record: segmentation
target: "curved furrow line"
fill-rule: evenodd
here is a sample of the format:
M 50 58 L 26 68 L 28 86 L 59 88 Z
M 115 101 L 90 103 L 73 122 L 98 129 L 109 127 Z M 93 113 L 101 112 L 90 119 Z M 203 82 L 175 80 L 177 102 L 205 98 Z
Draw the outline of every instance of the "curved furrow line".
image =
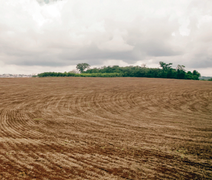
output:
M 114 104 L 117 108 L 118 110 L 119 108 L 119 114 L 123 116 L 123 113 L 127 112 L 125 111 L 128 110 L 131 108 L 132 109 L 136 106 L 132 106 L 133 102 L 132 104 L 132 99 L 128 97 L 130 96 L 126 94 L 127 93 L 121 92 L 119 93 L 114 94 L 114 96 L 112 96 L 112 99 L 114 99 Z
M 81 117 L 83 113 L 83 111 L 80 106 L 79 103 L 80 105 L 81 99 L 76 95 L 73 96 L 72 95 L 70 99 L 68 99 L 67 110 L 66 108 L 64 109 L 67 113 L 67 116 L 76 117 Z
M 190 105 L 194 99 L 194 95 L 186 91 L 185 91 L 181 94 L 183 95 L 176 94 L 176 96 L 173 96 L 173 94 L 168 96 L 168 101 L 164 101 L 164 98 L 163 98 L 158 101 L 158 105 L 160 101 L 160 104 L 163 108 L 167 110 L 169 109 L 173 112 L 177 113 L 179 111 L 188 112 L 186 113 L 190 113 L 195 110 L 191 109 L 190 110 Z
M 56 166 L 58 170 L 59 175 L 60 174 L 65 178 L 64 170 L 67 173 L 72 173 L 74 169 L 75 172 L 73 173 L 79 174 L 76 172 L 83 172 L 83 175 L 84 177 L 88 175 L 88 172 L 84 170 L 86 167 L 87 166 L 80 161 L 77 162 L 75 159 L 71 158 L 67 155 L 66 155 L 59 153 L 50 153 L 52 154 L 48 154 L 46 158 L 45 156 L 45 159 L 48 159 L 54 169 L 55 169 Z M 60 171 L 63 170 L 63 171 L 61 174 Z M 53 159 L 54 159 L 54 161 L 50 160 Z M 80 176 L 80 175 L 81 174 L 77 175 Z
M 73 98 L 73 102 L 71 103 L 73 103 L 71 107 L 71 111 L 69 108 L 69 111 L 73 112 L 73 115 L 77 117 L 81 116 L 81 110 L 79 106 L 80 101 L 79 97 L 75 95 Z
M 29 122 L 31 122 L 26 115 L 16 110 L 17 111 L 10 111 L 11 116 L 10 120 L 8 117 L 7 126 L 10 127 L 10 131 L 8 131 L 8 133 L 11 132 L 13 134 L 17 134 L 18 132 L 19 136 L 17 137 L 23 137 L 32 138 L 39 137 L 39 134 L 40 134 L 41 137 L 41 134 L 35 131 L 31 128 L 31 124 L 33 124 Z
M 196 98 L 196 93 L 198 93 L 198 91 L 194 91 L 192 92 L 188 90 L 184 90 L 182 94 L 181 92 L 181 95 L 182 99 L 189 100 L 193 99 L 193 97 Z
M 99 168 L 96 168 L 95 162 L 96 162 L 99 160 L 99 157 L 94 156 L 87 154 L 82 154 L 82 152 L 78 152 L 73 154 L 67 153 L 65 153 L 68 158 L 77 163 L 78 167 L 79 166 L 77 170 L 76 171 L 82 170 L 80 171 L 84 172 L 82 173 L 91 178 L 97 177 L 95 178 L 100 179 L 104 179 L 103 176 L 107 179 L 107 176 L 111 177 L 111 173 L 110 175 L 107 171 L 107 173 L 105 173 L 103 167 Z M 91 163 L 91 162 L 87 160 L 92 156 L 94 159 L 90 160 L 94 162 L 95 163 Z M 96 161 L 95 161 L 95 157 L 96 158 L 98 158 Z
M 55 97 L 51 95 L 44 95 L 46 96 L 40 98 L 39 100 L 38 98 L 35 102 L 31 102 L 31 101 L 27 104 L 26 104 L 25 108 L 26 106 L 26 111 L 30 112 L 32 116 L 33 115 L 35 116 L 32 118 L 41 118 L 36 116 L 39 114 L 41 114 L 41 112 L 46 111 L 47 111 L 49 106 L 51 102 L 55 100 L 58 97 Z
M 192 103 L 189 107 L 190 111 L 191 109 L 192 111 L 198 113 L 196 112 L 200 113 L 203 112 L 207 112 L 208 110 L 207 111 L 208 103 L 207 102 L 195 101 L 196 102 L 192 102 Z
M 208 91 L 204 91 L 203 96 L 206 100 L 211 101 L 212 99 L 212 91 L 210 90 L 206 90 Z
M 95 179 L 141 179 L 153 175 L 161 179 L 176 179 L 180 178 L 200 179 L 204 177 L 210 179 L 211 164 L 208 160 L 211 156 L 210 140 L 212 110 L 212 92 L 210 84 L 206 82 L 173 80 L 137 78 L 116 78 L 112 79 L 92 78 L 37 78 L 29 80 L 25 79 L 10 80 L 16 84 L 7 81 L 5 86 L 0 87 L 1 104 L 0 113 L 0 178 L 13 179 Z
M 69 101 L 68 112 L 70 115 L 77 118 L 77 117 L 80 118 L 81 118 L 82 114 L 82 111 L 79 106 L 80 100 L 79 96 L 78 95 L 74 95 Z
M 83 107 L 85 103 L 84 100 L 84 96 L 87 96 L 85 95 L 83 96 L 82 94 L 81 96 L 77 96 L 75 102 L 76 100 L 76 105 L 78 106 L 75 106 L 76 110 L 75 108 L 76 111 L 74 115 L 76 114 L 78 116 L 87 118 L 85 117 L 87 117 L 87 113 Z
M 91 100 L 91 112 L 93 117 L 96 117 L 101 119 L 99 120 L 103 119 L 101 120 L 106 120 L 108 116 L 107 117 L 108 112 L 107 109 L 106 109 L 102 106 L 102 102 L 100 102 L 102 97 L 99 93 L 94 93 L 93 95 L 92 93 Z
M 40 100 L 40 104 L 41 104 L 38 108 L 38 109 L 42 109 L 42 113 L 45 112 L 45 113 L 49 113 L 51 114 L 53 109 L 55 109 L 56 104 L 57 106 L 58 100 L 59 99 L 61 98 L 56 96 L 51 98 L 47 98 L 44 100 Z
M 0 171 L 0 176 L 2 179 L 6 179 L 8 177 L 17 177 L 19 171 L 18 170 L 15 166 L 12 165 L 14 164 L 11 164 L 9 159 L 6 157 L 0 152 L 0 167 L 1 173 Z
M 115 114 L 114 116 L 114 113 L 115 107 L 111 105 L 111 96 L 109 95 L 101 95 L 103 96 L 99 96 L 99 101 L 98 103 L 101 108 L 102 112 L 101 114 L 99 112 L 99 114 L 101 117 L 109 119 L 112 118 L 116 118 L 117 120 L 117 115 Z
M 50 144 L 50 145 L 46 144 L 45 146 L 41 145 L 42 146 L 36 146 L 32 144 L 27 145 L 29 146 L 20 147 L 20 149 L 24 150 L 25 154 L 27 151 L 27 162 L 31 162 L 27 165 L 32 166 L 37 166 L 41 168 L 41 166 L 43 171 L 42 173 L 47 176 L 49 172 L 53 171 L 58 173 L 59 175 L 63 177 L 62 175 L 64 172 L 61 173 L 61 168 L 64 167 L 64 162 L 67 161 L 67 157 L 64 157 L 63 162 L 59 163 L 57 161 L 57 157 L 61 154 L 56 152 L 58 151 L 55 151 L 55 147 Z M 40 174 L 39 173 L 39 169 L 33 169 L 34 173 Z M 22 161 L 24 163 L 26 159 Z M 72 162 L 69 162 L 69 166 L 71 163 Z M 56 154 L 58 155 L 55 155 Z
M 207 111 L 207 107 L 209 102 L 207 101 L 209 100 L 202 95 L 206 92 L 196 91 L 192 93 L 194 94 L 193 95 L 191 99 L 187 99 L 187 103 L 186 103 L 188 107 L 188 109 L 192 112 L 198 113 L 205 112 Z M 188 91 L 187 94 L 190 94 Z M 182 110 L 183 111 L 184 111 L 183 107 Z
M 119 94 L 121 93 L 114 93 L 116 94 L 108 95 L 107 94 L 107 98 L 106 102 L 104 101 L 102 101 L 102 97 L 100 96 L 99 95 L 99 99 L 100 100 L 96 99 L 95 100 L 103 110 L 101 111 L 98 110 L 96 113 L 97 114 L 102 118 L 104 118 L 108 119 L 107 122 L 108 123 L 112 121 L 117 120 L 123 119 L 123 117 L 126 112 L 124 105 L 119 103 L 121 98 L 123 99 L 121 94 L 121 97 L 119 97 Z M 125 101 L 123 100 L 122 100 L 123 102 Z
M 1 126 L 5 136 L 8 137 L 18 138 L 22 136 L 20 132 L 16 131 L 11 124 L 11 119 L 14 119 L 14 111 L 12 110 L 4 110 L 3 114 L 2 112 L 2 117 Z
M 173 92 L 171 94 L 169 93 L 159 93 L 161 94 L 157 96 L 149 94 L 148 96 L 144 94 L 143 95 L 140 99 L 141 99 L 141 103 L 140 104 L 142 109 L 147 113 L 146 109 L 147 111 L 148 109 L 148 113 L 161 112 L 165 111 L 166 113 L 169 111 L 173 113 L 177 113 L 179 111 L 183 109 L 179 108 L 183 105 L 184 107 L 183 108 L 185 111 L 185 107 L 187 106 L 187 102 L 186 104 L 184 99 L 182 102 L 181 96 L 178 96 L 178 94 Z M 153 92 L 152 94 L 154 94 Z M 143 100 L 143 104 L 142 102 Z
M 103 118 L 99 116 L 99 113 L 103 113 L 107 112 L 103 109 L 102 109 L 101 105 L 97 102 L 96 101 L 96 97 L 100 95 L 92 94 L 87 94 L 85 95 L 80 98 L 81 100 L 81 109 L 82 117 L 85 118 L 91 117 L 95 118 L 99 118 L 101 119 Z
M 22 115 L 23 117 L 26 121 L 26 125 L 25 125 L 28 130 L 30 130 L 31 133 L 29 134 L 30 133 L 26 134 L 31 136 L 27 138 L 34 139 L 38 139 L 44 136 L 44 134 L 40 132 L 39 131 L 40 125 L 41 127 L 44 123 L 43 124 L 44 119 L 40 118 L 32 118 L 31 119 L 32 115 L 29 116 L 29 113 L 25 112 Z
M 130 163 L 128 162 L 125 164 L 122 160 L 124 159 L 120 159 L 120 161 L 117 161 L 113 160 L 108 157 L 106 161 L 106 157 L 105 160 L 101 159 L 105 157 L 102 155 L 99 155 L 99 157 L 97 153 L 97 157 L 96 156 L 94 157 L 92 156 L 92 159 L 79 153 L 79 157 L 78 158 L 74 157 L 72 158 L 75 158 L 82 163 L 83 163 L 87 166 L 91 166 L 93 171 L 98 171 L 98 170 L 102 171 L 106 171 L 108 175 L 115 175 L 115 176 L 119 175 L 120 178 L 120 174 L 119 174 L 116 173 L 116 169 L 120 168 L 121 172 L 120 171 L 121 175 L 123 173 L 123 179 L 124 177 L 126 178 L 123 172 L 124 169 L 128 174 L 126 175 L 130 175 L 129 174 L 130 171 L 132 174 L 132 170 L 130 168 L 126 168 L 126 169 L 121 166 L 125 165 Z M 111 162 L 110 161 L 114 163 L 116 165 L 114 166 L 108 166 L 113 164 L 107 164 Z M 98 159 L 93 159 L 94 158 L 96 158 Z
M 74 96 L 72 95 L 71 94 L 67 100 L 67 112 L 69 116 L 72 116 L 74 113 L 73 108 Z
M 142 104 L 142 100 L 141 99 L 142 97 L 137 98 L 138 94 L 136 97 L 136 101 L 134 100 L 135 96 L 131 93 L 133 92 L 122 92 L 117 98 L 116 102 L 118 103 L 121 108 L 121 114 L 117 117 L 120 117 L 121 121 L 125 127 L 126 123 L 125 125 L 126 122 L 129 126 L 129 123 L 132 124 L 128 121 L 133 117 L 134 122 L 135 121 L 138 120 L 142 118 L 143 110 L 143 108 L 145 104 Z
M 109 95 L 107 95 L 103 94 L 105 95 L 99 96 L 101 95 L 96 96 L 98 97 L 93 98 L 93 96 L 91 96 L 91 99 L 96 99 L 92 101 L 94 101 L 97 102 L 100 109 L 99 108 L 97 112 L 95 108 L 96 107 L 92 108 L 92 114 L 89 112 L 87 112 L 87 117 L 96 117 L 100 118 L 99 121 L 100 124 L 104 126 L 107 124 L 108 127 L 108 125 L 113 126 L 117 128 L 123 128 L 123 126 L 127 125 L 123 123 L 125 122 L 123 121 L 127 122 L 128 118 L 129 117 L 127 117 L 123 117 L 123 114 L 125 113 L 125 115 L 126 116 L 126 112 L 125 112 L 124 111 L 121 115 L 115 115 L 112 113 L 115 108 L 112 106 L 111 105 L 111 100 Z M 120 122 L 116 121 L 114 121 L 115 119 L 120 120 L 121 120 Z M 123 109 L 123 105 L 119 103 L 119 107 L 120 105 Z M 122 98 L 117 97 L 118 100 Z M 104 98 L 105 98 L 107 100 L 104 100 Z M 112 108 L 113 110 L 110 109 Z M 107 98 L 106 97 L 107 96 Z
M 52 96 L 46 96 L 45 99 L 41 99 L 40 101 L 40 105 L 39 105 L 38 109 L 41 109 L 42 107 L 43 111 L 47 111 L 50 110 L 51 112 L 52 106 L 56 106 L 55 105 L 58 101 L 58 97 L 56 96 L 50 95 Z
M 107 97 L 107 99 L 104 99 L 104 95 L 100 96 L 98 92 L 98 94 L 94 93 L 96 94 L 92 94 L 90 100 L 90 112 L 93 114 L 91 115 L 99 118 L 102 119 L 102 118 L 106 120 L 106 119 L 110 118 L 110 116 L 112 113 L 108 110 L 108 106 L 107 105 L 109 101 L 110 103 L 110 97 Z M 97 102 L 97 100 L 98 98 L 100 102 Z M 98 107 L 98 109 L 95 108 Z
M 89 169 L 86 169 L 89 166 L 85 163 L 84 163 L 77 158 L 77 155 L 72 153 L 70 154 L 63 151 L 61 153 L 57 152 L 61 150 L 59 148 L 58 150 L 55 146 L 51 146 L 51 145 L 47 148 L 48 149 L 44 148 L 45 150 L 44 152 L 49 150 L 50 152 L 44 155 L 42 153 L 42 158 L 49 162 L 49 167 L 50 167 L 54 168 L 54 172 L 55 170 L 58 174 L 62 175 L 63 174 L 64 176 L 64 171 L 61 173 L 60 169 L 61 170 L 65 170 L 66 173 L 72 173 L 77 175 L 79 171 L 80 172 L 83 172 L 84 175 L 89 176 L 89 172 L 93 175 L 93 171 L 89 171 Z M 73 172 L 73 168 L 74 170 L 76 172 Z M 79 174 L 78 176 L 80 177 L 81 175 Z M 87 171 L 85 172 L 85 168 Z M 51 160 L 54 159 L 54 161 Z M 92 167 L 91 169 L 93 170 Z M 56 170 L 55 168 L 56 167 Z
M 131 107 L 136 107 L 138 105 L 136 99 L 135 101 L 136 97 L 135 98 L 136 94 L 135 92 L 131 92 L 131 94 L 130 92 L 127 98 L 130 100 L 131 100 L 131 104 L 134 105 Z
M 122 108 L 117 102 L 118 94 L 120 93 L 112 93 L 109 97 L 109 102 L 111 103 L 107 104 L 110 106 L 108 106 L 111 114 L 113 114 L 114 118 L 115 119 L 121 116 Z M 94 100 L 99 104 L 98 101 L 97 102 L 95 98 Z
M 70 103 L 72 103 L 72 95 L 66 95 L 63 99 L 62 101 L 63 102 L 58 105 L 58 109 L 61 115 L 62 116 L 66 117 L 67 115 L 67 118 L 70 114 L 71 115 L 69 108 L 70 108 Z
M 79 97 L 78 95 L 76 99 L 77 109 L 76 107 L 77 111 L 76 114 L 73 114 L 77 116 L 77 117 L 81 117 L 87 119 L 88 117 L 92 117 L 96 119 L 97 117 L 97 119 L 101 118 L 99 119 L 103 119 L 105 118 L 98 114 L 105 113 L 102 109 L 100 105 L 96 100 L 97 97 L 95 96 L 100 96 L 95 94 L 96 95 L 91 94 L 93 95 L 86 95 L 83 97 Z M 89 109 L 87 112 L 86 108 L 88 105 L 87 106 L 85 101 L 87 97 L 87 96 L 91 96 L 89 97 L 90 101 L 88 101 L 89 105 Z M 84 107 L 81 107 L 82 104 L 84 104 Z
M 92 115 L 93 114 L 93 110 L 92 106 L 93 102 L 92 103 L 93 93 L 87 93 L 89 94 L 85 94 L 83 97 L 84 106 L 83 104 L 84 112 L 86 112 L 86 114 L 87 114 L 90 115 L 88 114 Z
M 150 115 L 152 116 L 160 106 L 160 104 L 158 104 L 158 99 L 156 99 L 158 97 L 153 96 L 155 95 L 149 94 L 144 94 L 143 98 L 142 99 L 142 113 L 144 113 L 144 115 Z M 155 100 L 154 99 L 155 97 Z
M 31 146 L 28 147 L 24 145 L 20 146 L 19 144 L 17 149 L 16 150 L 17 154 L 16 156 L 15 154 L 13 159 L 10 159 L 10 163 L 14 165 L 12 166 L 16 166 L 19 172 L 27 172 L 28 170 L 28 174 L 33 174 L 40 175 L 41 171 L 43 176 L 44 173 L 45 172 L 40 170 L 44 170 L 46 171 L 45 175 L 48 176 L 48 173 L 51 172 L 51 168 L 49 169 L 47 169 L 41 165 L 39 166 L 44 168 L 42 168 L 38 169 L 36 165 L 39 165 L 33 162 L 37 160 L 35 159 L 39 159 L 39 157 L 36 152 L 35 154 L 32 150 L 34 148 Z M 18 151 L 21 150 L 21 152 Z
M 200 102 L 203 101 L 207 101 L 208 99 L 203 96 L 205 95 L 202 95 L 206 92 L 202 90 L 197 90 L 199 91 L 194 91 L 194 100 L 197 100 L 195 101 L 199 100 Z
M 110 112 L 106 110 L 102 110 L 105 109 L 100 106 L 102 105 L 93 103 L 98 101 L 93 99 L 96 99 L 95 95 L 91 94 L 89 94 L 82 97 L 79 99 L 82 99 L 82 103 L 80 104 L 84 107 L 81 107 L 81 112 L 79 115 L 79 111 L 74 110 L 74 108 L 72 108 L 72 112 L 74 112 L 73 117 L 76 121 L 81 120 L 79 121 L 84 123 L 83 124 L 88 126 L 90 123 L 91 127 L 93 125 L 101 126 L 105 126 L 107 123 L 109 117 L 108 117 L 104 115 L 109 113 Z M 96 110 L 96 105 L 99 108 L 97 109 Z M 79 98 L 80 97 L 76 97 L 78 100 Z M 70 111 L 70 107 L 69 105 L 69 109 Z M 101 111 L 102 113 L 98 112 Z M 97 94 L 96 96 L 98 96 Z M 89 122 L 88 120 L 89 118 Z M 102 116 L 103 115 L 105 116 Z
M 19 143 L 15 142 L 10 142 L 6 144 L 10 144 L 5 148 L 2 149 L 5 149 L 5 152 L 0 152 L 2 158 L 6 165 L 8 165 L 7 169 L 11 172 L 14 172 L 15 177 L 17 177 L 21 172 L 25 172 L 29 171 L 33 169 L 33 166 L 30 166 L 29 163 L 25 163 L 29 161 L 25 161 L 28 160 L 29 160 L 29 154 L 25 152 L 24 151 L 23 147 L 24 149 L 25 145 L 19 145 Z M 39 173 L 39 172 L 40 171 L 36 172 Z M 9 174 L 12 175 L 11 173 Z
M 116 108 L 120 117 L 120 114 L 122 118 L 123 117 L 123 113 L 125 113 L 126 112 L 125 103 L 128 108 L 128 111 L 131 107 L 133 110 L 132 101 L 129 101 L 129 97 L 125 94 L 122 92 L 118 92 L 120 93 L 113 93 L 115 94 L 111 96 L 111 100 L 113 101 L 114 107 L 116 107 Z M 112 105 L 111 108 L 113 109 Z
M 179 99 L 181 99 L 181 95 L 177 92 L 176 92 L 172 89 L 168 95 L 168 102 L 164 108 L 167 110 L 168 110 L 173 113 L 177 113 L 180 109 L 187 109 L 188 105 L 186 104 L 181 105 L 186 107 L 184 108 L 185 107 L 180 108 L 179 105 L 180 107 L 181 102 L 179 102 Z M 191 111 L 186 110 L 186 113 L 188 113 Z
M 99 93 L 95 93 L 93 94 L 92 95 L 91 101 L 92 105 L 91 103 L 92 107 L 92 111 L 94 111 L 95 113 L 99 113 L 98 112 L 101 108 L 100 104 L 98 102 L 98 97 L 101 95 Z
M 62 95 L 60 95 L 60 98 L 59 96 L 55 105 L 54 103 L 54 106 L 55 112 L 53 113 L 57 113 L 59 115 L 63 115 L 62 109 L 64 108 L 64 103 L 66 100 L 65 96 L 66 98 L 66 94 Z
M 14 144 L 10 144 L 10 149 L 6 149 L 8 150 L 4 152 L 6 153 L 2 153 L 2 154 L 9 164 L 13 165 L 11 166 L 13 167 L 20 171 L 20 170 L 24 169 L 26 169 L 24 170 L 33 168 L 33 166 L 31 166 L 26 163 L 26 159 L 29 157 L 28 154 L 24 153 L 23 151 L 21 152 L 18 151 L 24 147 L 22 146 L 18 146 L 17 144 L 19 143 L 12 143 Z M 24 159 L 20 158 L 19 154 L 25 154 Z
M 3 136 L 4 137 L 11 137 L 11 135 L 12 134 L 8 133 L 8 131 L 7 127 L 8 129 L 7 125 L 6 120 L 7 122 L 7 110 L 3 110 L 1 113 L 1 121 L 0 125 L 1 129 L 1 133 Z
M 123 91 L 119 93 L 115 93 L 114 95 L 110 95 L 111 99 L 114 99 L 114 105 L 118 107 L 121 111 L 122 112 L 126 112 L 127 109 L 128 111 L 131 107 L 132 109 L 131 104 L 131 103 L 128 98 L 128 93 L 124 91 Z M 109 106 L 111 105 L 110 100 L 108 103 Z M 109 108 L 113 109 L 113 106 L 112 106 Z
M 137 91 L 136 91 L 132 93 L 131 94 L 131 98 L 133 101 L 135 105 L 135 107 L 140 106 L 140 101 L 142 97 L 142 93 Z
M 0 117 L 0 137 L 7 137 L 7 133 L 8 134 L 4 127 L 4 122 L 6 117 L 5 112 L 5 110 L 1 110 Z
M 177 112 L 182 110 L 183 109 L 185 110 L 187 107 L 187 103 L 185 99 L 181 98 L 182 97 L 177 95 L 179 94 L 176 94 L 176 96 L 165 93 L 165 94 L 160 95 L 162 96 L 161 99 L 158 100 L 158 105 L 160 105 L 162 112 L 165 108 L 165 110 L 170 111 L 173 113 L 177 113 Z M 183 108 L 181 107 L 182 105 L 183 107 Z M 171 96 L 172 98 L 169 97 Z
M 12 111 L 11 111 L 8 113 L 12 115 L 10 116 L 12 117 L 8 118 L 7 125 L 9 127 L 14 130 L 12 131 L 18 133 L 19 133 L 21 137 L 25 137 L 26 135 L 26 130 L 28 133 L 28 128 L 26 126 L 26 119 L 23 118 L 19 112 L 20 111 L 14 110 Z
M 35 146 L 34 144 L 31 144 L 27 147 L 22 148 L 27 155 L 27 161 L 29 166 L 36 167 L 36 166 L 42 169 L 42 175 L 48 176 L 48 173 L 52 171 L 59 173 L 61 169 L 58 167 L 59 168 L 55 168 L 55 165 L 52 160 L 52 157 L 48 157 L 48 153 L 54 153 L 54 150 L 53 150 L 47 146 L 45 147 L 42 145 Z M 34 173 L 39 174 L 40 174 L 39 169 L 33 169 Z M 23 161 L 25 161 L 24 159 Z

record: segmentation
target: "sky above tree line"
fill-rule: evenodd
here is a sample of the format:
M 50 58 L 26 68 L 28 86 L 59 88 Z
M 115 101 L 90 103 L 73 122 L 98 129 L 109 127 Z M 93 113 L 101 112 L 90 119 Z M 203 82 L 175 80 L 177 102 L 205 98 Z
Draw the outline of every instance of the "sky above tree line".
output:
M 67 0 L 0 0 L 0 74 L 7 73 L 22 73 L 26 74 L 37 73 L 48 71 L 56 71 L 60 72 L 69 71 L 75 68 L 77 63 L 87 63 L 94 67 L 114 65 L 124 66 L 145 64 L 149 67 L 159 67 L 159 60 L 168 63 L 173 63 L 173 68 L 179 64 L 185 66 L 187 71 L 195 69 L 205 76 L 212 76 L 212 0 L 162 0 L 158 1 L 152 0 Z

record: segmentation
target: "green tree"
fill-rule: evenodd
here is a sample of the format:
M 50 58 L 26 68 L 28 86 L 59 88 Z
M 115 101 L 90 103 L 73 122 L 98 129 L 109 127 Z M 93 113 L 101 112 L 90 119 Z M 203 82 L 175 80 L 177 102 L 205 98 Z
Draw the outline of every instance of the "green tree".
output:
M 201 75 L 197 70 L 193 70 L 193 78 L 194 80 L 198 80 Z
M 176 69 L 177 71 L 177 78 L 180 79 L 185 79 L 186 77 L 185 66 L 183 65 L 178 65 Z
M 76 67 L 76 69 L 78 69 L 81 73 L 85 71 L 84 70 L 89 68 L 91 66 L 89 64 L 85 63 L 78 63 Z
M 164 78 L 169 78 L 172 76 L 172 72 L 171 69 L 172 71 L 171 65 L 172 67 L 172 63 L 168 63 L 168 64 L 161 61 L 159 63 L 162 68 L 162 70 L 161 77 Z
M 192 71 L 188 71 L 186 75 L 186 79 L 193 79 L 193 74 L 190 72 Z
M 163 70 L 166 71 L 170 69 L 171 69 L 172 63 L 169 63 L 167 64 L 161 61 L 159 63 Z

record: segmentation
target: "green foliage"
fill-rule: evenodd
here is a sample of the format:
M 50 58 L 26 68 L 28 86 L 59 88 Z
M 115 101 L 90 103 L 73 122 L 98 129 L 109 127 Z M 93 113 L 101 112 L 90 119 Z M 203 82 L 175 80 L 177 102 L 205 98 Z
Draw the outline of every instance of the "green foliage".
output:
M 181 65 L 178 65 L 176 69 L 171 68 L 172 63 L 165 64 L 164 62 L 160 62 L 160 67 L 161 65 L 162 69 L 158 68 L 149 68 L 138 66 L 134 66 L 120 67 L 116 65 L 117 66 L 106 66 L 99 68 L 87 69 L 86 71 L 82 70 L 83 73 L 79 74 L 71 72 L 60 73 L 54 72 L 45 72 L 37 75 L 39 76 L 37 77 L 47 77 L 51 76 L 54 77 L 85 77 L 140 77 L 161 78 L 166 78 L 181 79 L 185 79 L 198 80 L 200 76 L 200 73 L 195 70 L 194 69 L 193 73 L 190 71 L 186 72 L 185 70 L 185 66 Z M 85 64 L 87 63 L 83 63 L 81 64 Z
M 163 70 L 163 71 L 167 71 L 167 70 L 171 69 L 172 63 L 169 63 L 167 64 L 161 61 L 159 63 Z
M 201 75 L 200 74 L 198 71 L 194 70 L 193 73 L 193 79 L 198 80 Z
M 193 79 L 193 74 L 190 72 L 192 71 L 188 71 L 186 75 L 186 79 Z
M 121 74 L 117 73 L 84 73 L 80 74 L 76 74 L 75 77 L 121 77 Z
M 89 68 L 91 66 L 89 64 L 85 63 L 79 63 L 78 65 L 77 63 L 76 69 L 77 69 L 82 73 L 84 70 Z
M 212 78 L 211 78 L 209 79 L 208 80 L 208 81 L 212 81 Z
M 159 63 L 162 68 L 163 69 L 157 68 L 149 68 L 138 66 L 129 66 L 125 67 L 113 66 L 105 66 L 100 68 L 96 68 L 90 69 L 83 73 L 91 73 L 89 74 L 96 73 L 118 73 L 122 75 L 124 77 L 144 77 L 161 78 L 165 78 L 184 79 L 189 79 L 196 80 L 199 78 L 200 74 L 195 70 L 194 69 L 195 73 L 194 74 L 189 71 L 186 73 L 184 65 L 178 65 L 176 69 L 174 69 L 170 66 L 172 66 L 172 63 L 167 63 L 169 64 L 162 62 Z
M 58 73 L 56 72 L 46 72 L 38 74 L 38 77 L 68 77 L 75 76 L 75 73 L 69 73 L 71 72 L 66 73 L 68 72 L 63 73 L 59 72 Z
M 45 72 L 37 75 L 39 76 L 37 77 L 119 77 L 123 76 L 119 73 L 83 73 L 79 74 L 75 73 L 70 73 L 64 72 L 66 73 L 49 72 Z

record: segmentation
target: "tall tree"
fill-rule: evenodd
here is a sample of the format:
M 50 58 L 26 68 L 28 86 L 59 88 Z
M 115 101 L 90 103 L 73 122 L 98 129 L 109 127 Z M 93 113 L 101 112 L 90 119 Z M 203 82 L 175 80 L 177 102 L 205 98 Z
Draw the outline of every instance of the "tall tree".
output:
M 186 77 L 185 66 L 183 65 L 178 65 L 176 69 L 177 71 L 177 78 L 180 79 L 185 79 Z
M 91 66 L 89 64 L 85 63 L 78 63 L 76 67 L 76 69 L 77 69 L 82 73 L 84 70 L 89 68 Z
M 197 70 L 193 70 L 193 74 L 192 72 L 193 76 L 193 79 L 198 80 L 201 75 Z
M 172 63 L 168 63 L 168 64 L 161 61 L 159 63 L 163 70 L 166 71 L 170 69 L 171 69 Z

